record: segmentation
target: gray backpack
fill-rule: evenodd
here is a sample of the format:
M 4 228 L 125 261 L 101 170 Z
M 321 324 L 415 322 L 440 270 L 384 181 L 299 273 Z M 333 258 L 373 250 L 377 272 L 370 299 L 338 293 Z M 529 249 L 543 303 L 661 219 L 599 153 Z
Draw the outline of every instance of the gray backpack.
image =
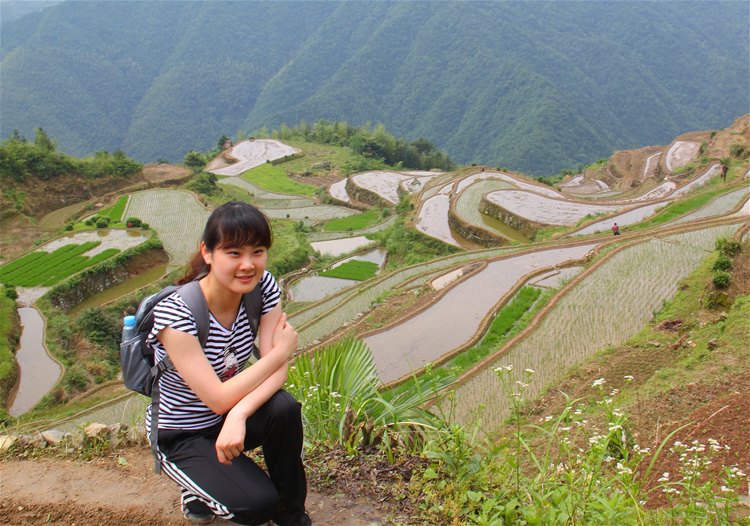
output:
M 156 451 L 158 436 L 159 397 L 159 379 L 164 371 L 173 366 L 168 356 L 156 363 L 153 350 L 146 341 L 153 327 L 154 321 L 153 309 L 163 299 L 177 291 L 194 317 L 198 332 L 198 339 L 202 348 L 206 344 L 210 324 L 208 306 L 197 279 L 180 286 L 168 286 L 141 301 L 135 315 L 136 319 L 135 335 L 120 343 L 120 357 L 123 379 L 126 387 L 136 392 L 152 398 L 151 425 L 149 436 L 152 451 L 157 459 L 155 469 L 157 473 L 161 470 Z M 242 300 L 253 333 L 257 336 L 262 306 L 261 286 L 256 286 L 254 290 L 242 296 Z M 254 347 L 253 353 L 258 359 L 258 350 Z

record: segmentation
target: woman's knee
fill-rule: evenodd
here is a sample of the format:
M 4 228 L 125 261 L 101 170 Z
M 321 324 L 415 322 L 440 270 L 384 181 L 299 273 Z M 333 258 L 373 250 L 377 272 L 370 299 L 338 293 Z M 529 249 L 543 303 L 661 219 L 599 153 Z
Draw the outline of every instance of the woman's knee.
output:
M 301 404 L 290 394 L 283 390 L 279 390 L 270 398 L 266 404 L 270 415 L 275 419 L 286 419 L 290 421 L 301 421 Z
M 260 487 L 256 485 L 253 489 L 253 495 L 247 499 L 244 503 L 234 503 L 226 507 L 233 516 L 230 520 L 236 523 L 246 525 L 256 525 L 269 522 L 278 511 L 279 501 L 279 495 L 272 483 Z

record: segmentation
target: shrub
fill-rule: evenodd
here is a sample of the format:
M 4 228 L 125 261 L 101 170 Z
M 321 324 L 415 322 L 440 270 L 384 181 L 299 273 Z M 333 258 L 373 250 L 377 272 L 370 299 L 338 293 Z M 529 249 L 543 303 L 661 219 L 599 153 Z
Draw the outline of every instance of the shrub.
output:
M 12 300 L 16 300 L 18 298 L 18 294 L 16 289 L 15 286 L 11 285 L 5 285 L 5 296 Z
M 731 259 L 726 256 L 722 254 L 715 262 L 713 265 L 712 270 L 717 271 L 727 271 L 732 269 L 732 263 Z
M 716 240 L 715 247 L 723 256 L 730 258 L 735 256 L 742 251 L 742 245 L 738 242 L 729 240 L 725 237 L 721 237 Z
M 82 365 L 77 363 L 66 369 L 63 381 L 63 383 L 66 387 L 66 390 L 70 393 L 80 392 L 86 389 L 89 383 L 88 376 Z
M 129 228 L 136 228 L 142 226 L 142 220 L 136 217 L 128 217 L 126 221 L 126 226 Z
M 743 159 L 747 158 L 750 154 L 750 150 L 746 145 L 739 143 L 735 143 L 730 146 L 730 155 L 735 158 L 739 159 Z
M 712 280 L 715 287 L 719 289 L 727 288 L 729 284 L 731 279 L 731 274 L 723 270 L 719 270 L 714 272 Z
M 96 227 L 99 228 L 107 228 L 109 225 L 109 218 L 100 218 L 96 223 Z

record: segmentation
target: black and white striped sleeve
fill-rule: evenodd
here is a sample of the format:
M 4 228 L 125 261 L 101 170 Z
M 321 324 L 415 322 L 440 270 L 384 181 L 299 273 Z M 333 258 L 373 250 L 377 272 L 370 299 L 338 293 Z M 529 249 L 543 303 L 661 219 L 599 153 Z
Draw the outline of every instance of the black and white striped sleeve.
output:
M 279 303 L 281 291 L 277 282 L 273 275 L 270 272 L 266 271 L 261 279 L 260 284 L 262 294 L 263 304 L 261 312 L 262 315 L 269 312 Z
M 156 336 L 166 327 L 190 334 L 197 337 L 198 333 L 196 323 L 192 314 L 180 296 L 176 292 L 161 301 L 155 306 L 153 311 L 154 317 L 154 324 L 148 338 L 148 342 L 152 343 L 156 340 Z

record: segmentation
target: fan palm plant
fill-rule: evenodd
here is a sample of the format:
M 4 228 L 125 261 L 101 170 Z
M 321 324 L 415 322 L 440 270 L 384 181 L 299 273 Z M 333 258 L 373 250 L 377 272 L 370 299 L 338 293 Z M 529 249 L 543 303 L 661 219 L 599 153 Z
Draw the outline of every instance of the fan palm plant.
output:
M 334 441 L 348 448 L 382 446 L 387 448 L 397 444 L 415 444 L 425 431 L 441 425 L 439 419 L 424 408 L 426 402 L 434 398 L 450 383 L 450 379 L 430 379 L 414 382 L 414 387 L 410 391 L 391 396 L 380 391 L 381 382 L 370 351 L 361 340 L 346 339 L 311 353 L 298 357 L 290 371 L 287 389 L 302 402 L 307 438 L 316 441 Z

